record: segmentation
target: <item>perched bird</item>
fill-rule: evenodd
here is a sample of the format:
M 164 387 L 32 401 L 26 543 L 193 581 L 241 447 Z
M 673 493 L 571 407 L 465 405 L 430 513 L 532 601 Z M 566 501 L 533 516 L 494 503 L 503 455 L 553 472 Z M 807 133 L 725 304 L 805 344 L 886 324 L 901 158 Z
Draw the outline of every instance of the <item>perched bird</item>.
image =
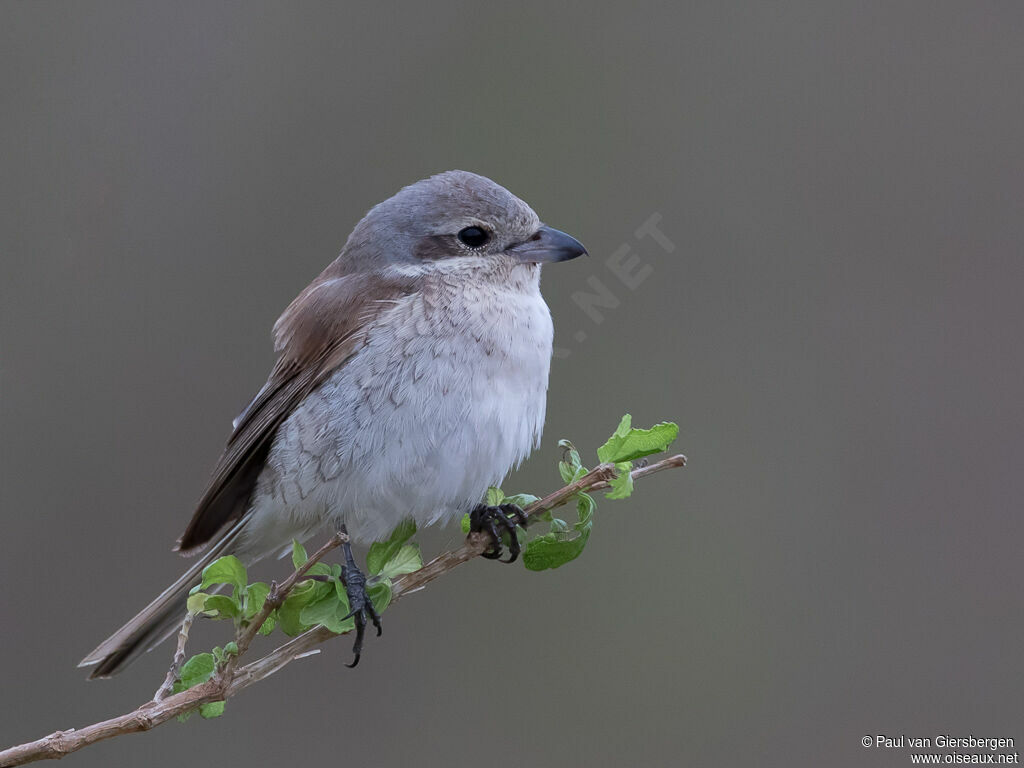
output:
M 84 659 L 79 666 L 96 665 L 90 677 L 108 677 L 173 633 L 183 614 L 187 594 L 207 564 L 230 553 L 249 563 L 331 525 L 362 544 L 383 538 L 402 521 L 410 518 L 420 525 L 451 521 L 470 511 L 473 528 L 492 537 L 487 557 L 501 557 L 501 533 L 525 521 L 520 510 L 485 507 L 481 502 L 488 486 L 497 484 L 538 445 L 544 422 L 553 333 L 551 316 L 539 288 L 541 263 L 569 260 L 587 252 L 573 237 L 542 224 L 530 206 L 493 181 L 472 173 L 451 170 L 412 184 L 370 210 L 352 232 L 340 254 L 290 305 L 273 326 L 277 361 L 265 385 L 237 418 L 223 454 L 176 550 L 201 556 L 185 574 Z M 344 577 L 357 626 L 354 664 L 358 661 L 367 620 L 380 627 L 347 543 Z M 517 538 L 510 535 L 509 562 L 518 555 Z

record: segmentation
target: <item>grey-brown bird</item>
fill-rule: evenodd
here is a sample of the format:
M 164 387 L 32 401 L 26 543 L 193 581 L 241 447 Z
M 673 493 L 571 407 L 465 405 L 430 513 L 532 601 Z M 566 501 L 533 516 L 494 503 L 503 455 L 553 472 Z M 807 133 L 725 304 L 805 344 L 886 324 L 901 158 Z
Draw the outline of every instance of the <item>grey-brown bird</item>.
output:
M 531 207 L 488 178 L 462 171 L 449 171 L 412 184 L 370 210 L 352 232 L 340 254 L 291 304 L 273 326 L 277 361 L 266 383 L 238 418 L 207 488 L 176 548 L 185 555 L 202 554 L 185 574 L 84 659 L 79 666 L 96 665 L 90 677 L 108 677 L 173 633 L 183 615 L 187 593 L 205 566 L 221 555 L 234 554 L 248 564 L 328 525 L 344 531 L 358 544 L 381 539 L 406 518 L 422 526 L 457 519 L 471 510 L 474 529 L 490 533 L 489 558 L 502 555 L 501 533 L 523 521 L 512 511 L 486 507 L 480 503 L 488 486 L 497 484 L 538 445 L 543 429 L 553 334 L 551 316 L 539 288 L 541 263 L 569 260 L 587 252 L 579 241 L 541 223 Z M 368 620 L 381 628 L 346 544 L 346 582 L 357 625 L 355 666 Z M 519 552 L 515 535 L 509 538 L 510 562 Z

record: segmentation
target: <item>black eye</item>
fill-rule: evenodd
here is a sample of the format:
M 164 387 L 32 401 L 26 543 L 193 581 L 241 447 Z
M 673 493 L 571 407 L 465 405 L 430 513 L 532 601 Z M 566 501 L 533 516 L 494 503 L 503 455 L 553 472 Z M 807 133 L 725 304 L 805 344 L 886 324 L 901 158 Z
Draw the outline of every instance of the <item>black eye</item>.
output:
M 480 227 L 470 226 L 459 231 L 457 237 L 466 246 L 472 248 L 479 248 L 486 244 L 490 237 L 489 233 Z

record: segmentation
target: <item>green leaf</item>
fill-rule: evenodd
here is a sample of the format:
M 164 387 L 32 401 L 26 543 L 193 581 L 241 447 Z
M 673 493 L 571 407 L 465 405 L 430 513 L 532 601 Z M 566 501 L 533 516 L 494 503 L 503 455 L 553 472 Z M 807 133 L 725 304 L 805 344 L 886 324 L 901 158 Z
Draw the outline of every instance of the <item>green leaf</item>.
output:
M 203 590 L 214 584 L 231 584 L 239 590 L 245 589 L 247 581 L 246 567 L 233 555 L 228 555 L 217 559 L 203 570 L 201 583 L 198 589 Z
M 608 441 L 597 450 L 599 461 L 615 463 L 629 461 L 666 450 L 678 435 L 678 425 L 671 422 L 662 422 L 649 429 L 632 429 L 631 424 L 631 414 L 625 414 L 618 427 Z
M 193 656 L 183 664 L 178 676 L 178 682 L 181 686 L 181 690 L 186 690 L 207 681 L 213 674 L 215 667 L 215 660 L 212 653 L 204 652 Z
M 387 608 L 390 603 L 392 595 L 392 587 L 389 580 L 383 580 L 368 586 L 367 590 L 369 596 L 377 613 L 381 613 Z
M 610 484 L 611 490 L 605 494 L 606 498 L 611 499 L 620 499 L 629 497 L 633 490 L 633 479 L 631 474 L 632 466 L 632 461 L 615 463 L 617 475 L 611 479 Z
M 258 634 L 263 635 L 268 635 L 272 633 L 276 625 L 275 615 L 272 613 L 265 621 L 258 631 Z
M 297 570 L 308 561 L 308 556 L 306 551 L 302 544 L 297 540 L 293 538 L 292 545 L 292 560 L 293 568 Z
M 224 654 L 227 656 L 233 655 L 237 655 L 238 651 L 238 646 L 233 640 L 224 645 Z
M 237 600 L 233 597 L 227 595 L 218 594 L 207 596 L 204 606 L 204 613 L 216 618 L 238 618 L 241 614 L 241 610 Z
M 392 579 L 398 576 L 416 571 L 423 567 L 423 563 L 419 547 L 416 543 L 403 545 L 394 556 L 383 565 L 378 574 L 387 579 Z
M 596 508 L 596 501 L 589 494 L 581 492 L 576 494 L 578 521 L 571 527 L 562 519 L 551 517 L 550 532 L 527 542 L 523 554 L 523 562 L 527 569 L 537 571 L 559 567 L 578 557 L 585 547 L 592 529 L 593 515 Z
M 205 606 L 205 601 L 209 594 L 202 592 L 195 592 L 194 594 L 190 594 L 187 600 L 187 612 L 194 614 L 199 614 L 203 613 Z
M 486 504 L 489 506 L 499 506 L 504 500 L 505 496 L 502 490 L 497 487 L 492 486 L 487 489 L 486 498 Z
M 328 591 L 334 591 L 334 585 L 307 580 L 298 584 L 290 593 L 276 613 L 276 622 L 285 634 L 296 637 L 310 627 L 300 620 L 300 614 L 303 608 L 320 598 Z
M 205 652 L 194 656 L 184 663 L 172 688 L 172 693 L 179 693 L 207 681 L 213 675 L 216 665 L 214 654 Z M 180 714 L 177 718 L 180 722 L 184 722 L 193 714 L 195 710 Z
M 340 602 L 334 594 L 325 597 L 302 608 L 300 615 L 300 619 L 304 625 L 309 626 L 320 624 L 327 625 L 333 621 Z
M 586 468 L 582 465 L 579 453 L 570 441 L 564 439 L 559 441 L 558 445 L 563 449 L 564 455 L 563 459 L 559 463 L 559 471 L 562 479 L 565 484 L 569 484 L 586 474 Z
M 392 532 L 386 541 L 373 543 L 370 547 L 366 557 L 367 568 L 370 573 L 375 575 L 380 573 L 383 566 L 395 556 L 409 538 L 416 533 L 416 523 L 410 519 L 399 524 Z
M 269 584 L 262 582 L 256 582 L 246 587 L 244 617 L 249 620 L 256 615 L 263 607 L 270 590 Z
M 589 537 L 589 528 L 574 538 L 564 539 L 560 538 L 560 534 L 552 532 L 531 540 L 523 553 L 523 559 L 525 567 L 530 570 L 537 571 L 559 567 L 577 558 L 582 552 Z
M 339 595 L 332 589 L 330 594 L 319 600 L 307 606 L 300 611 L 300 621 L 308 626 L 322 625 L 332 632 L 339 634 L 354 629 L 355 623 L 353 618 L 343 619 L 350 612 L 347 599 L 341 600 Z
M 306 573 L 308 575 L 326 576 L 328 577 L 332 575 L 332 566 L 326 563 L 318 561 L 310 566 Z
M 207 702 L 200 705 L 199 710 L 200 716 L 205 719 L 212 719 L 221 716 L 224 711 L 225 705 L 224 701 Z
M 577 493 L 577 502 L 578 522 L 574 524 L 574 528 L 579 531 L 589 531 L 592 526 L 593 515 L 596 508 L 596 503 L 592 496 L 583 492 Z
M 300 612 L 304 606 L 291 604 L 286 600 L 276 612 L 276 625 L 287 635 L 291 637 L 295 637 L 310 628 L 301 622 L 300 618 Z M 262 627 L 260 631 L 262 634 Z
M 333 588 L 335 591 L 336 597 L 339 601 L 343 601 L 348 606 L 348 599 L 346 586 L 340 580 L 333 583 Z
M 460 522 L 460 526 L 463 534 L 468 534 L 471 530 L 471 519 L 470 514 L 466 513 L 462 518 Z
M 528 507 L 539 500 L 539 497 L 526 493 L 513 494 L 515 495 L 505 497 L 503 503 L 507 503 L 514 504 L 525 510 Z

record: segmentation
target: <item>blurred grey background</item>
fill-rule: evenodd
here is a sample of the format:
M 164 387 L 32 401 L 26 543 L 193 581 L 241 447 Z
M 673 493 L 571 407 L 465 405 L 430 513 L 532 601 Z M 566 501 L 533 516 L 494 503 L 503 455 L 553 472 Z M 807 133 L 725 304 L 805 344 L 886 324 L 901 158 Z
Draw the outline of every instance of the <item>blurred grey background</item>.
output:
M 592 544 L 578 562 L 542 575 L 475 561 L 391 609 L 356 672 L 344 668 L 352 641 L 343 639 L 229 702 L 226 716 L 105 742 L 69 758 L 69 765 L 339 763 L 358 765 L 909 765 L 909 750 L 864 750 L 864 734 L 1024 737 L 1022 637 L 1024 216 L 1024 9 L 1018 3 L 688 3 L 591 5 L 438 3 L 367 7 L 329 3 L 6 3 L 0 4 L 0 419 L 2 745 L 122 713 L 150 697 L 167 668 L 170 649 L 149 655 L 114 682 L 86 683 L 75 662 L 183 569 L 171 551 L 238 412 L 262 383 L 272 361 L 269 326 L 289 301 L 338 251 L 364 210 L 414 180 L 451 167 L 483 172 L 530 202 L 546 221 L 583 239 L 594 257 L 544 271 L 557 337 L 544 446 L 505 487 L 540 492 L 557 488 L 558 438 L 571 437 L 589 458 L 627 410 L 639 425 L 676 419 L 690 467 L 643 481 L 631 501 L 601 503 Z M 625 244 L 647 279 L 627 289 L 607 262 Z M 572 294 L 594 291 L 594 278 L 615 297 L 593 317 Z M 653 215 L 674 249 L 634 231 Z M 431 553 L 460 539 L 452 528 L 425 537 Z M 200 642 L 224 641 L 212 625 Z

